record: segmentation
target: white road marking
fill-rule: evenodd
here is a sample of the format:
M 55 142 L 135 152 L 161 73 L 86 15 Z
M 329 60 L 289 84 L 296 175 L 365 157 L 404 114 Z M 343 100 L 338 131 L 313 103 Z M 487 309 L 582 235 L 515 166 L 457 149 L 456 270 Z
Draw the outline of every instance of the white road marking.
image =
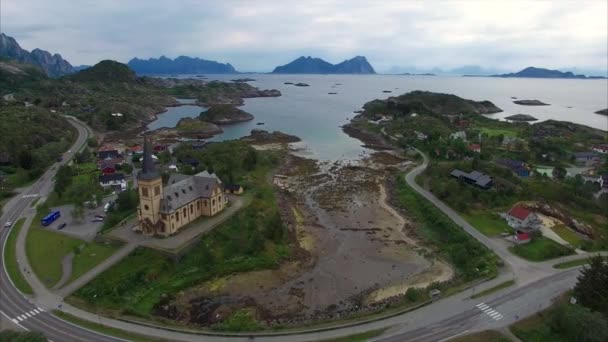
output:
M 37 194 L 33 194 L 23 195 L 22 198 L 30 198 L 37 197 L 40 195 L 36 193 Z
M 27 317 L 28 318 L 32 317 L 33 316 L 29 314 L 31 313 L 25 313 L 25 314 Z
M 37 308 L 38 310 L 42 312 L 44 312 L 44 310 L 42 308 L 38 307 Z
M 497 321 L 503 318 L 503 315 L 501 314 L 497 311 L 486 304 L 482 302 L 482 303 L 477 304 L 476 307 L 481 311 L 489 316 L 493 319 Z
M 17 317 L 16 317 L 19 321 L 20 322 L 24 320 L 25 319 L 20 316 L 19 316 Z
M 40 313 L 41 312 L 36 309 L 33 309 L 35 310 L 31 310 L 36 314 Z
M 447 338 L 443 339 L 437 342 L 442 342 L 447 341 L 454 338 L 455 337 L 465 334 L 470 331 L 468 330 L 464 330 L 466 331 L 463 331 L 457 334 L 451 336 Z
M 13 318 L 14 319 L 11 319 L 12 322 L 16 324 L 18 324 L 19 321 L 18 320 Z

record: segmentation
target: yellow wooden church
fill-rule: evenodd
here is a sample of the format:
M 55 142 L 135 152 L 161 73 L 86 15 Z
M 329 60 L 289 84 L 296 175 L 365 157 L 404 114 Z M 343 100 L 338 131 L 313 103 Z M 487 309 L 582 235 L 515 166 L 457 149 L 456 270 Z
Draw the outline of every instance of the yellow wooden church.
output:
M 139 223 L 136 230 L 146 235 L 169 236 L 175 234 L 184 226 L 202 216 L 212 216 L 222 211 L 228 202 L 223 190 L 223 185 L 220 179 L 215 175 L 204 172 L 194 175 L 172 174 L 168 180 L 167 185 L 163 186 L 162 179 L 154 164 L 152 157 L 152 147 L 146 136 L 144 142 L 144 151 L 142 169 L 137 176 L 139 199 L 138 215 Z

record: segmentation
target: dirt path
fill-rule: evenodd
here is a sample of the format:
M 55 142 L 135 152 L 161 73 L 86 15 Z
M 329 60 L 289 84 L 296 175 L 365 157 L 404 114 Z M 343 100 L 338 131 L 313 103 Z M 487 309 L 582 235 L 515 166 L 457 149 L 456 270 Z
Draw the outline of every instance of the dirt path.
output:
M 52 288 L 52 290 L 56 290 L 62 287 L 70 278 L 72 274 L 73 259 L 75 255 L 74 252 L 70 252 L 62 258 L 62 263 L 61 261 L 62 269 L 62 276 L 58 283 Z

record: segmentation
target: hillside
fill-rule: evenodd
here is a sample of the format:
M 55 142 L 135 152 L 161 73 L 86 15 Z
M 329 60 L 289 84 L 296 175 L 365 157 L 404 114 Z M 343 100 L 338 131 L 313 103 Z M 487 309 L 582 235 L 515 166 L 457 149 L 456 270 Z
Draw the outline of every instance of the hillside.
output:
M 322 59 L 318 58 L 306 57 L 302 56 L 287 64 L 275 68 L 272 73 L 289 74 L 375 74 L 375 71 L 364 56 L 357 56 L 353 58 L 334 65 Z
M 126 82 L 130 83 L 135 82 L 137 78 L 134 71 L 124 64 L 110 60 L 105 60 L 100 62 L 93 67 L 83 69 L 72 75 L 66 77 L 67 79 L 78 82 Z
M 227 63 L 225 64 L 214 61 L 184 56 L 179 56 L 173 60 L 162 55 L 159 59 L 154 58 L 146 59 L 133 58 L 128 62 L 128 66 L 138 74 L 200 74 L 202 73 L 215 74 L 238 73 L 231 64 Z
M 7 94 L 30 82 L 35 82 L 47 78 L 45 72 L 39 68 L 31 64 L 26 64 L 7 59 L 0 59 L 0 95 Z
M 35 49 L 30 52 L 21 48 L 15 39 L 2 33 L 0 35 L 0 57 L 4 57 L 10 59 L 23 63 L 27 63 L 39 66 L 46 74 L 52 77 L 57 77 L 69 74 L 74 72 L 72 65 L 67 61 L 63 59 L 61 55 L 57 54 L 53 55 L 47 51 L 39 49 Z
M 414 91 L 395 97 L 390 97 L 385 100 L 374 100 L 369 102 L 364 105 L 364 116 L 375 116 L 379 114 L 393 114 L 401 116 L 413 113 L 435 115 L 457 115 L 462 113 L 469 114 L 489 114 L 503 111 L 489 101 L 476 101 L 464 99 L 454 95 L 421 91 Z
M 494 75 L 491 77 L 514 78 L 552 78 L 575 79 L 600 79 L 605 77 L 598 76 L 594 76 L 576 75 L 571 72 L 562 72 L 558 70 L 553 70 L 541 68 L 532 67 L 528 67 L 518 72 L 498 75 Z
M 225 105 L 215 105 L 211 107 L 206 111 L 202 112 L 198 118 L 203 121 L 212 123 L 218 125 L 237 123 L 247 121 L 253 120 L 255 116 L 231 105 Z

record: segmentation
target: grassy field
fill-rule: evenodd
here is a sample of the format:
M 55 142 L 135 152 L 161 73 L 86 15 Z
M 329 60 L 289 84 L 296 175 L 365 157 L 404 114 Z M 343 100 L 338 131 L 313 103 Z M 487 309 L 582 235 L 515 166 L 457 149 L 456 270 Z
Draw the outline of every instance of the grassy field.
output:
M 94 331 L 107 335 L 135 342 L 163 341 L 163 340 L 141 335 L 126 331 L 110 327 L 97 323 L 92 322 L 79 318 L 67 313 L 58 310 L 54 310 L 53 313 L 56 316 L 64 320 Z
M 582 243 L 583 239 L 576 233 L 564 225 L 560 224 L 553 227 L 551 229 L 563 239 L 567 241 L 569 243 L 576 248 L 580 247 Z
M 515 280 L 508 280 L 491 288 L 487 289 L 476 294 L 470 297 L 474 299 L 482 297 L 495 292 L 511 286 L 515 284 Z
M 552 259 L 563 256 L 574 254 L 574 251 L 557 243 L 552 240 L 542 237 L 533 238 L 532 241 L 526 244 L 517 245 L 509 248 L 511 252 L 521 257 L 530 261 L 543 261 Z
M 512 232 L 513 230 L 508 225 L 505 220 L 502 219 L 496 215 L 491 212 L 475 211 L 467 214 L 463 214 L 463 218 L 466 220 L 478 230 L 482 233 L 487 236 L 495 236 L 499 235 L 504 232 Z
M 68 283 L 78 278 L 97 265 L 112 255 L 119 247 L 115 245 L 95 243 L 89 243 L 74 257 L 73 264 L 72 274 L 68 281 Z
M 22 293 L 27 294 L 33 294 L 33 290 L 23 276 L 19 269 L 19 266 L 16 259 L 16 241 L 22 226 L 25 220 L 24 218 L 20 218 L 14 225 L 7 239 L 6 244 L 6 248 L 4 251 L 4 258 L 8 274 L 14 284 Z
M 510 342 L 511 340 L 500 332 L 493 330 L 487 330 L 463 336 L 449 340 L 452 342 Z
M 84 243 L 83 241 L 76 239 L 45 229 L 32 227 L 28 233 L 26 241 L 26 251 L 31 267 L 43 284 L 50 288 L 54 286 L 61 278 L 62 274 L 61 260 L 67 254 L 74 251 L 78 247 Z
M 70 281 L 83 274 L 94 266 L 104 260 L 116 250 L 116 246 L 108 246 L 95 243 L 90 243 L 55 232 L 46 228 L 32 227 L 29 231 L 26 241 L 26 251 L 31 266 L 33 270 L 42 282 L 48 287 L 52 287 L 61 279 L 62 273 L 62 269 L 61 262 L 64 256 L 71 252 L 75 252 L 80 246 L 84 246 L 73 259 L 73 273 Z
M 374 330 L 358 334 L 351 335 L 340 338 L 324 340 L 320 341 L 322 342 L 364 342 L 368 341 L 373 338 L 381 335 L 387 329 L 376 329 L 378 330 Z
M 579 259 L 565 262 L 556 264 L 553 267 L 557 269 L 565 269 L 574 267 L 584 265 L 589 263 L 589 258 L 581 258 L 583 259 Z

